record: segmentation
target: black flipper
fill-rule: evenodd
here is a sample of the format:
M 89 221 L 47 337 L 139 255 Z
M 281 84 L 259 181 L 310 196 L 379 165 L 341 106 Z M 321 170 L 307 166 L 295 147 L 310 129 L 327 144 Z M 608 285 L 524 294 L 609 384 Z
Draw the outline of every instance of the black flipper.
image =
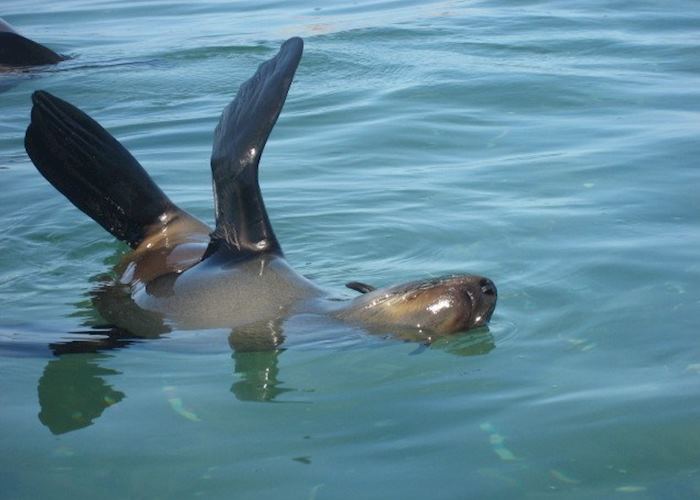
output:
M 0 18 L 0 66 L 21 67 L 39 65 L 56 64 L 66 58 L 48 48 L 17 33 L 6 23 Z
M 137 161 L 118 141 L 89 116 L 70 104 L 44 91 L 37 91 L 32 96 L 33 105 L 30 124 L 25 134 L 25 147 L 29 156 L 41 174 L 76 206 L 116 237 L 135 248 L 148 233 L 149 225 L 167 222 L 168 216 L 178 210 L 154 182 Z
M 281 111 L 303 50 L 303 41 L 299 38 L 291 38 L 284 43 L 276 56 L 260 65 L 254 76 L 242 84 L 235 99 L 225 108 L 215 131 L 211 163 L 215 199 L 216 229 L 211 235 L 211 241 L 204 258 L 220 251 L 225 252 L 228 259 L 243 258 L 262 253 L 275 253 L 281 255 L 282 251 L 269 222 L 258 183 L 258 167 L 260 158 L 269 135 Z
M 363 283 L 354 281 L 352 282 L 346 283 L 346 287 L 364 294 L 372 291 L 376 290 L 376 287 Z

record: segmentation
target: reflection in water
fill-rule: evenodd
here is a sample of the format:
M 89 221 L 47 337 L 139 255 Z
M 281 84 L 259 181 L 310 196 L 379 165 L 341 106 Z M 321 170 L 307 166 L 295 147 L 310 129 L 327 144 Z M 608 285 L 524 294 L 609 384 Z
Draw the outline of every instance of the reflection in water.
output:
M 239 401 L 246 401 L 268 402 L 272 401 L 281 394 L 295 390 L 280 387 L 281 382 L 278 378 L 279 371 L 278 364 L 278 356 L 284 351 L 277 350 L 265 352 L 234 352 L 233 356 L 234 362 L 234 372 L 240 379 L 232 384 L 231 391 Z
M 104 331 L 96 329 L 90 332 L 95 335 L 95 339 L 84 339 L 52 344 L 51 349 L 56 357 L 48 362 L 38 383 L 38 392 L 40 407 L 39 419 L 53 434 L 60 434 L 76 430 L 90 425 L 110 406 L 116 404 L 127 396 L 106 382 L 105 377 L 120 375 L 118 371 L 100 366 L 104 362 L 114 356 L 103 351 L 125 348 L 136 342 L 132 335 L 121 330 Z M 295 389 L 282 387 L 283 382 L 280 378 L 279 357 L 285 350 L 279 347 L 283 339 L 281 324 L 270 323 L 248 327 L 234 332 L 228 338 L 233 351 L 233 369 L 236 379 L 229 389 L 240 402 L 273 402 L 278 396 Z M 439 349 L 461 357 L 487 354 L 495 347 L 491 333 L 484 331 L 453 337 L 438 339 L 429 346 L 422 343 L 416 353 L 429 349 Z M 176 399 L 172 394 L 167 397 L 172 404 Z
M 107 408 L 125 398 L 125 394 L 109 385 L 103 378 L 121 373 L 99 365 L 113 356 L 103 351 L 125 348 L 137 341 L 138 337 L 122 329 L 94 328 L 80 333 L 90 338 L 54 343 L 49 346 L 56 357 L 48 362 L 38 383 L 38 392 L 40 407 L 39 419 L 54 435 L 72 431 L 91 425 Z M 231 391 L 239 401 L 265 402 L 272 401 L 280 394 L 294 390 L 280 387 L 278 357 L 284 351 L 277 348 L 284 340 L 281 322 L 267 322 L 246 327 L 232 332 L 228 340 L 233 351 L 234 373 L 237 379 L 231 386 Z M 186 416 L 186 411 L 177 406 L 179 399 L 171 394 L 173 387 L 166 387 L 168 400 L 175 411 Z
M 49 345 L 55 357 L 48 362 L 38 383 L 38 392 L 40 407 L 39 419 L 53 434 L 62 434 L 91 425 L 108 407 L 121 401 L 127 396 L 106 382 L 105 377 L 120 375 L 119 371 L 99 366 L 114 355 L 104 352 L 128 347 L 147 338 L 155 341 L 170 330 L 160 318 L 138 308 L 120 286 L 100 286 L 90 294 L 92 300 L 78 303 L 76 316 L 84 318 L 87 331 L 77 332 L 84 335 L 79 339 Z M 295 389 L 281 387 L 279 357 L 285 351 L 281 347 L 285 339 L 282 320 L 257 323 L 233 330 L 228 338 L 234 364 L 233 371 L 235 378 L 230 390 L 240 402 L 273 402 L 278 396 Z M 423 338 L 414 355 L 429 349 L 437 349 L 459 356 L 487 355 L 495 346 L 493 337 L 486 328 L 465 334 L 428 340 Z M 116 316 L 123 322 L 126 315 L 135 323 L 135 331 L 96 325 Z M 178 398 L 169 392 L 168 399 L 178 412 Z M 405 335 L 397 335 L 403 340 L 416 342 L 421 340 Z M 101 318 L 94 313 L 97 308 Z
M 454 355 L 463 356 L 470 356 L 483 355 L 487 354 L 495 348 L 495 344 L 493 336 L 486 327 L 481 329 L 460 335 L 438 338 L 431 344 L 431 348 L 444 351 Z
M 236 329 L 229 337 L 229 344 L 233 351 L 234 371 L 240 378 L 231 387 L 231 391 L 239 401 L 272 401 L 280 394 L 293 390 L 279 387 L 280 383 L 278 379 L 278 356 L 284 351 L 278 347 L 284 342 L 283 328 L 281 319 L 267 322 L 262 322 Z
M 86 353 L 65 355 L 48 362 L 38 383 L 38 394 L 41 410 L 38 416 L 40 421 L 54 434 L 61 434 L 91 425 L 94 419 L 98 418 L 106 408 L 119 402 L 125 397 L 124 393 L 114 389 L 102 377 L 119 374 L 118 371 L 101 367 L 100 362 L 112 356 L 103 354 Z

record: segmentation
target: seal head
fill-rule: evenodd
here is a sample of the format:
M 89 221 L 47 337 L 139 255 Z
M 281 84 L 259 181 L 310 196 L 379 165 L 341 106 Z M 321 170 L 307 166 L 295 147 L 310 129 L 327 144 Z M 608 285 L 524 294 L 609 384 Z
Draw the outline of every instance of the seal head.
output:
M 349 284 L 351 288 L 360 291 L 366 290 L 363 295 L 354 299 L 339 315 L 342 319 L 375 327 L 384 327 L 391 325 L 428 331 L 439 334 L 449 334 L 484 326 L 488 323 L 495 309 L 497 298 L 497 288 L 491 280 L 482 276 L 468 275 L 452 275 L 428 280 L 416 281 L 385 288 L 378 289 L 356 282 Z

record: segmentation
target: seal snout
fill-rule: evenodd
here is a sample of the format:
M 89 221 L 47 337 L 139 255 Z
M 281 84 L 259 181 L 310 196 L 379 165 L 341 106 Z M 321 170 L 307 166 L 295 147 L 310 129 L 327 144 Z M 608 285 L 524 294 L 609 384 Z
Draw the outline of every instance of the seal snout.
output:
M 497 296 L 497 290 L 495 284 L 490 279 L 486 278 L 482 278 L 479 283 L 482 293 L 487 296 L 493 296 L 495 299 Z
M 497 300 L 497 288 L 493 281 L 485 277 L 473 277 L 466 291 L 471 304 L 471 312 L 469 315 L 467 328 L 471 328 L 485 326 L 489 321 L 495 309 Z

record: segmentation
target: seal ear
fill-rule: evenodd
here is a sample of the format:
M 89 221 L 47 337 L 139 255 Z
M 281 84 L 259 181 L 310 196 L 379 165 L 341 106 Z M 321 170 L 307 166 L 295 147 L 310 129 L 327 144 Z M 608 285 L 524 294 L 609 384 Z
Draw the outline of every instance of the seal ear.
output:
M 376 287 L 363 283 L 354 281 L 352 282 L 346 283 L 346 287 L 364 294 L 372 291 L 376 290 Z
M 224 248 L 230 257 L 239 258 L 261 253 L 283 254 L 269 222 L 258 183 L 258 165 L 268 137 L 281 111 L 303 50 L 303 41 L 299 38 L 291 38 L 282 45 L 277 55 L 260 65 L 256 73 L 240 87 L 236 97 L 224 110 L 214 134 L 214 141 L 211 162 L 215 200 L 216 228 L 211 235 L 211 241 L 204 258 Z

